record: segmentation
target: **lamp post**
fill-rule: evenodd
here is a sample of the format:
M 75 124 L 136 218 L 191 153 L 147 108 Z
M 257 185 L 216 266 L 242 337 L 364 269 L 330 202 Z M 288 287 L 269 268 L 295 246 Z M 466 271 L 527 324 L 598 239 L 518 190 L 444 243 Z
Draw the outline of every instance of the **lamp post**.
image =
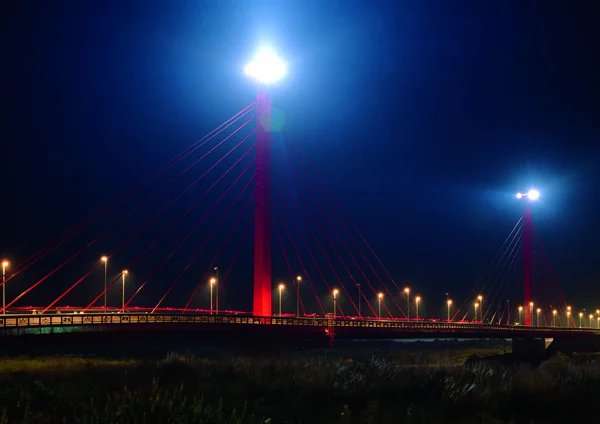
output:
M 333 289 L 332 293 L 333 303 L 333 317 L 335 320 L 336 316 L 336 298 L 339 292 L 339 290 L 337 289 Z
M 219 269 L 218 267 L 214 267 L 216 282 L 215 280 L 216 295 L 215 310 L 215 314 L 218 315 L 219 311 Z
M 531 204 L 539 199 L 540 195 L 539 191 L 535 189 L 531 189 L 525 193 L 520 192 L 516 194 L 517 199 L 525 201 L 525 207 L 523 215 L 523 241 L 524 263 L 524 304 L 526 305 L 531 302 L 532 284 L 532 249 L 533 227 L 532 213 Z M 525 312 L 524 325 L 531 326 L 532 322 L 533 310 L 531 309 Z
M 416 296 L 415 298 L 416 314 L 416 319 L 418 322 L 419 318 L 419 304 L 421 300 L 421 298 L 420 296 Z
M 379 319 L 381 319 L 381 303 L 384 295 L 381 292 L 377 294 L 378 300 L 378 307 Z
M 475 302 L 474 305 L 474 314 L 475 316 L 474 321 L 477 322 L 477 318 L 478 314 L 477 313 L 479 305 L 479 303 Z
M 360 318 L 362 318 L 361 307 L 361 298 L 362 296 L 361 287 L 360 283 L 356 283 L 358 291 L 358 313 Z
M 589 317 L 589 328 L 593 328 L 592 327 L 593 314 L 590 314 Z
M 281 318 L 282 314 L 282 293 L 285 287 L 286 286 L 282 283 L 280 283 L 278 287 L 279 295 L 279 315 Z
M 477 298 L 478 301 L 480 306 L 480 321 L 483 322 L 483 312 L 484 314 L 483 307 L 483 297 L 482 295 L 478 295 Z
M 558 312 L 555 308 L 552 313 L 553 317 L 553 327 L 556 327 L 556 317 Z
M 296 278 L 296 283 L 297 293 L 296 300 L 297 300 L 296 316 L 298 317 L 301 315 L 299 314 L 300 308 L 300 293 L 299 289 L 301 281 L 302 281 L 302 277 L 298 275 Z
M 537 321 L 537 325 L 538 327 L 542 326 L 540 324 L 540 320 L 541 308 L 537 308 L 536 313 Z
M 523 324 L 523 306 L 519 306 L 518 309 L 518 318 L 520 323 Z
M 410 320 L 410 288 L 408 287 L 407 286 L 404 290 L 405 293 L 407 298 L 407 320 Z
M 571 308 L 569 306 L 566 313 L 566 316 L 567 320 L 566 325 L 568 327 L 570 327 Z
M 534 302 L 530 302 L 529 305 L 529 326 L 533 326 L 533 316 L 534 306 Z M 528 319 L 527 311 L 525 314 L 525 318 L 524 319 L 526 323 Z
M 447 302 L 447 321 L 450 322 L 450 314 L 451 306 L 453 302 L 451 299 L 448 299 Z
M 6 271 L 7 267 L 11 264 L 6 260 L 2 260 L 2 296 L 3 302 L 2 307 L 3 309 L 2 312 L 4 316 L 6 313 Z
M 125 301 L 125 283 L 126 275 L 128 274 L 128 270 L 123 270 L 122 273 L 122 310 L 124 313 Z
M 583 312 L 580 312 L 579 314 L 579 318 L 580 324 L 579 328 L 582 328 L 583 325 L 582 324 L 583 314 L 584 316 Z
M 213 288 L 217 283 L 216 277 L 215 279 L 214 277 L 209 280 L 210 294 L 210 305 L 209 309 L 211 316 L 213 313 Z
M 108 258 L 107 256 L 103 256 L 102 255 L 101 260 L 104 264 L 104 309 L 106 313 L 107 303 L 107 266 Z
M 271 104 L 270 99 L 266 92 L 266 86 L 274 84 L 286 75 L 286 66 L 272 49 L 262 48 L 250 63 L 244 67 L 244 73 L 255 81 L 258 86 L 257 104 L 256 153 L 256 180 L 254 218 L 254 277 L 253 300 L 253 312 L 255 316 L 272 316 L 271 261 L 271 160 L 270 156 L 271 148 Z

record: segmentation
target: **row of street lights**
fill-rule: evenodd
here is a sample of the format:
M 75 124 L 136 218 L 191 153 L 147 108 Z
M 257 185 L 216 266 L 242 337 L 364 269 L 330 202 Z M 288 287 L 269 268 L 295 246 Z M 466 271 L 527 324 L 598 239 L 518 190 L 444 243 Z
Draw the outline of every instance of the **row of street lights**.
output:
M 107 256 L 102 256 L 100 259 L 104 264 L 104 309 L 107 310 L 107 284 L 108 258 Z M 124 312 L 125 306 L 125 289 L 126 275 L 130 272 L 126 269 L 121 271 L 122 285 L 122 304 L 121 308 Z
M 216 277 L 211 277 L 209 281 L 210 291 L 210 314 L 214 311 L 218 314 L 219 308 L 218 281 L 218 267 L 213 267 L 216 273 Z M 6 271 L 10 265 L 9 261 L 5 260 L 1 262 L 2 268 L 2 285 L 3 315 L 6 314 Z M 479 320 L 483 322 L 483 295 L 478 295 L 474 304 L 474 309 L 475 321 Z M 108 256 L 102 256 L 101 260 L 104 264 L 104 309 L 107 309 L 107 292 Z M 300 316 L 300 293 L 299 288 L 303 278 L 300 276 L 296 276 L 296 316 Z M 125 289 L 126 275 L 128 275 L 128 270 L 121 271 L 122 285 L 122 303 L 121 307 L 124 311 L 125 305 Z M 282 295 L 285 288 L 285 284 L 281 283 L 278 285 L 279 297 L 279 316 L 282 316 Z M 380 292 L 377 294 L 378 306 L 378 319 L 382 318 L 381 308 L 384 297 L 384 293 Z M 333 309 L 333 316 L 336 316 L 338 289 L 332 289 Z M 410 287 L 403 289 L 407 299 L 407 319 L 410 319 Z M 447 306 L 447 321 L 451 322 L 451 309 L 453 304 L 452 300 L 448 298 L 446 302 Z M 419 320 L 419 306 L 422 300 L 420 296 L 416 296 L 415 301 L 416 319 Z M 569 327 L 569 323 L 572 315 L 572 308 L 568 306 L 565 313 L 566 319 L 566 326 Z M 535 311 L 536 315 L 537 326 L 541 325 L 541 315 L 542 309 L 538 307 Z M 556 321 L 558 314 L 558 310 L 554 309 L 552 312 L 552 326 L 556 328 Z M 579 327 L 583 329 L 585 322 L 583 312 L 579 312 Z M 518 306 L 519 318 L 519 322 L 523 322 L 523 314 L 524 310 L 523 306 Z M 600 329 L 600 308 L 596 312 L 597 328 Z M 594 314 L 589 314 L 589 328 L 593 327 Z M 534 302 L 530 302 L 529 306 L 532 317 L 535 306 Z M 216 298 L 215 307 L 213 311 L 213 294 L 215 289 L 216 291 Z
M 566 327 L 570 327 L 570 321 L 572 317 L 572 310 L 571 306 L 567 306 L 565 313 L 566 321 Z M 556 309 L 552 309 L 552 326 L 555 327 L 557 326 L 556 321 L 559 311 Z M 579 328 L 583 328 L 585 323 L 584 312 L 579 312 Z M 538 307 L 536 310 L 537 326 L 540 326 L 540 316 L 542 309 Z M 596 309 L 596 314 L 597 328 L 600 329 L 600 309 Z M 522 317 L 524 309 L 522 305 L 518 307 L 519 315 L 519 321 L 522 322 L 523 321 Z M 593 327 L 594 314 L 589 314 L 589 328 Z M 530 302 L 529 306 L 531 315 L 532 314 L 533 316 L 534 302 Z

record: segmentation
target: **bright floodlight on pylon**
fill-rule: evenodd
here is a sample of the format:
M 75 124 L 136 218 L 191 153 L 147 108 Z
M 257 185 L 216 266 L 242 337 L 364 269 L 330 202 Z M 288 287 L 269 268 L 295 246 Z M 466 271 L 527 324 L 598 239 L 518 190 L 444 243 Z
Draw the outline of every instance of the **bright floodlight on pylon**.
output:
M 529 199 L 530 200 L 534 201 L 538 199 L 539 199 L 540 195 L 539 191 L 534 189 L 532 189 L 528 191 L 527 196 Z
M 271 48 L 262 48 L 251 62 L 245 66 L 244 70 L 245 74 L 256 80 L 258 82 L 265 84 L 272 84 L 282 79 L 285 75 L 286 71 L 286 67 L 284 63 Z
M 540 197 L 540 193 L 537 189 L 532 189 L 525 193 L 520 192 L 516 194 L 517 199 L 527 198 L 527 199 L 531 201 L 535 201 L 539 199 Z

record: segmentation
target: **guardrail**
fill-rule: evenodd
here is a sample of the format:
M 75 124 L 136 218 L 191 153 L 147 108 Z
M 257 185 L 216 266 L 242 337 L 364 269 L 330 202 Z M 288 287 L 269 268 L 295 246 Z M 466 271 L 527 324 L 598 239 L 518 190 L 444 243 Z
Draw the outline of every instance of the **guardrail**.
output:
M 181 314 L 158 314 L 136 313 L 106 314 L 92 313 L 94 314 L 18 315 L 12 315 L 0 316 L 0 329 L 85 326 L 167 324 L 195 324 L 250 325 L 337 328 L 351 328 L 428 331 L 508 332 L 512 333 L 549 332 L 573 332 L 600 333 L 599 329 L 583 328 L 545 327 L 533 327 L 456 322 L 399 321 L 380 319 L 356 319 L 308 317 L 262 317 L 231 315 Z

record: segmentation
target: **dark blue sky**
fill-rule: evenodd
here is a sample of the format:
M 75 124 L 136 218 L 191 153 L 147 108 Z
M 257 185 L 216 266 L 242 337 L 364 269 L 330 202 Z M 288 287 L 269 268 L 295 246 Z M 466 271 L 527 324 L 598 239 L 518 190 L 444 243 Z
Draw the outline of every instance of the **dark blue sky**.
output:
M 599 122 L 600 70 L 597 50 L 599 10 L 592 2 L 580 1 L 324 1 L 129 1 L 122 2 L 48 1 L 15 1 L 4 7 L 2 30 L 3 71 L 2 156 L 3 205 L 0 253 L 19 262 L 162 164 L 253 100 L 256 90 L 240 71 L 260 43 L 269 43 L 288 60 L 289 75 L 272 93 L 274 105 L 285 113 L 285 128 L 291 132 L 400 285 L 409 284 L 429 300 L 431 314 L 436 314 L 447 291 L 462 299 L 481 276 L 522 212 L 513 192 L 535 185 L 544 193 L 533 214 L 569 302 L 589 308 L 600 306 L 599 224 Z M 98 245 L 31 294 L 31 303 L 43 304 L 89 269 L 95 258 L 121 242 L 117 233 Z M 247 246 L 229 284 L 233 289 L 222 295 L 238 307 L 249 309 L 251 248 Z M 147 303 L 153 303 L 195 250 L 184 246 L 182 256 L 163 277 L 148 284 Z M 187 231 L 183 228 L 154 249 L 149 264 L 131 271 L 141 282 Z M 28 276 L 24 273 L 8 288 L 11 297 L 74 251 L 64 248 Z M 125 267 L 137 251 L 114 258 L 114 267 Z M 93 230 L 71 246 L 75 250 L 94 236 Z M 94 282 L 70 299 L 91 295 Z M 141 217 L 125 229 L 143 224 Z M 195 282 L 180 283 L 189 291 Z M 110 295 L 118 302 L 118 290 Z

